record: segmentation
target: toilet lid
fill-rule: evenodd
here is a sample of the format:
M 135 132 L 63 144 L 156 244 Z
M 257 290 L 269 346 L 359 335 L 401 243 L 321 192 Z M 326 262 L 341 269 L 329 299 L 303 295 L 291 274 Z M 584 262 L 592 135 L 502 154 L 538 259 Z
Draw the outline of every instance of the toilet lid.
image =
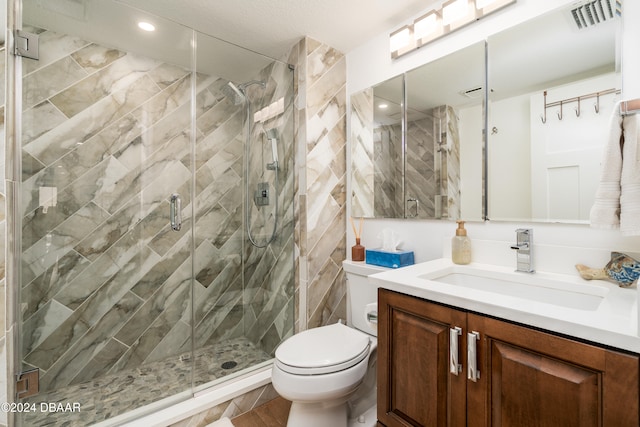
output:
M 368 355 L 370 343 L 368 335 L 339 323 L 311 329 L 295 335 L 284 341 L 277 349 L 275 354 L 276 362 L 283 370 L 294 373 L 314 374 L 332 372 L 348 368 L 356 364 Z

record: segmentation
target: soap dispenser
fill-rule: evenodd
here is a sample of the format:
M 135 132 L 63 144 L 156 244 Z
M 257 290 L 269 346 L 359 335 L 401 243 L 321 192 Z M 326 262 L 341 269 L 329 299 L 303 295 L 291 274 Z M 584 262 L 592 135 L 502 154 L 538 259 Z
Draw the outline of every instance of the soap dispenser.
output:
M 471 261 L 471 243 L 470 239 L 467 235 L 467 231 L 464 227 L 464 221 L 459 220 L 457 221 L 458 227 L 456 230 L 456 235 L 452 239 L 452 261 L 456 264 L 469 264 Z

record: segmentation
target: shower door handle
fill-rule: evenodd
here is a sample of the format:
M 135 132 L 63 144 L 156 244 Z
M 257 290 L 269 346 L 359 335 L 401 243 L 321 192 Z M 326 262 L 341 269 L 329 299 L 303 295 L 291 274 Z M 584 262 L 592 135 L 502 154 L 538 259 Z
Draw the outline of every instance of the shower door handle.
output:
M 181 212 L 181 199 L 179 195 L 175 193 L 171 195 L 170 202 L 170 217 L 171 227 L 175 232 L 180 231 L 182 223 Z

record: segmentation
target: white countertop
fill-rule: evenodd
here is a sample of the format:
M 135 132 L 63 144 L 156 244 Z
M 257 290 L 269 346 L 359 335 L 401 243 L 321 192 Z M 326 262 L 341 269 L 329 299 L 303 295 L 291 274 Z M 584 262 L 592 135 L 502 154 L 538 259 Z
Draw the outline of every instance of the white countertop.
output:
M 453 285 L 419 277 L 444 269 L 454 267 L 458 270 L 466 267 L 454 265 L 448 257 L 370 275 L 369 280 L 376 286 L 471 311 L 496 317 L 625 350 L 640 353 L 640 339 L 638 335 L 637 305 L 638 293 L 635 285 L 629 288 L 622 288 L 608 281 L 587 281 L 576 275 L 540 272 L 533 273 L 529 278 L 537 280 L 558 280 L 569 283 L 569 286 L 586 286 L 593 290 L 594 286 L 602 289 L 603 300 L 595 310 L 574 309 L 548 303 Z M 488 264 L 470 263 L 467 268 L 513 274 L 513 268 Z

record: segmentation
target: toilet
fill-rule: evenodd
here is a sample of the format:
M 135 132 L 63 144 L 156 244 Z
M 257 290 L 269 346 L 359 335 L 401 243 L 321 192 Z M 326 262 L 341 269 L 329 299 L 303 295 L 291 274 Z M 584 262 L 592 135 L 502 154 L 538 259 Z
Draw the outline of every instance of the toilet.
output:
M 377 288 L 368 282 L 367 276 L 388 269 L 347 260 L 342 263 L 347 277 L 347 324 L 337 323 L 307 330 L 288 338 L 276 350 L 272 373 L 272 385 L 283 398 L 292 401 L 287 427 L 346 427 L 352 425 L 371 427 L 376 425 L 375 351 L 377 347 Z

